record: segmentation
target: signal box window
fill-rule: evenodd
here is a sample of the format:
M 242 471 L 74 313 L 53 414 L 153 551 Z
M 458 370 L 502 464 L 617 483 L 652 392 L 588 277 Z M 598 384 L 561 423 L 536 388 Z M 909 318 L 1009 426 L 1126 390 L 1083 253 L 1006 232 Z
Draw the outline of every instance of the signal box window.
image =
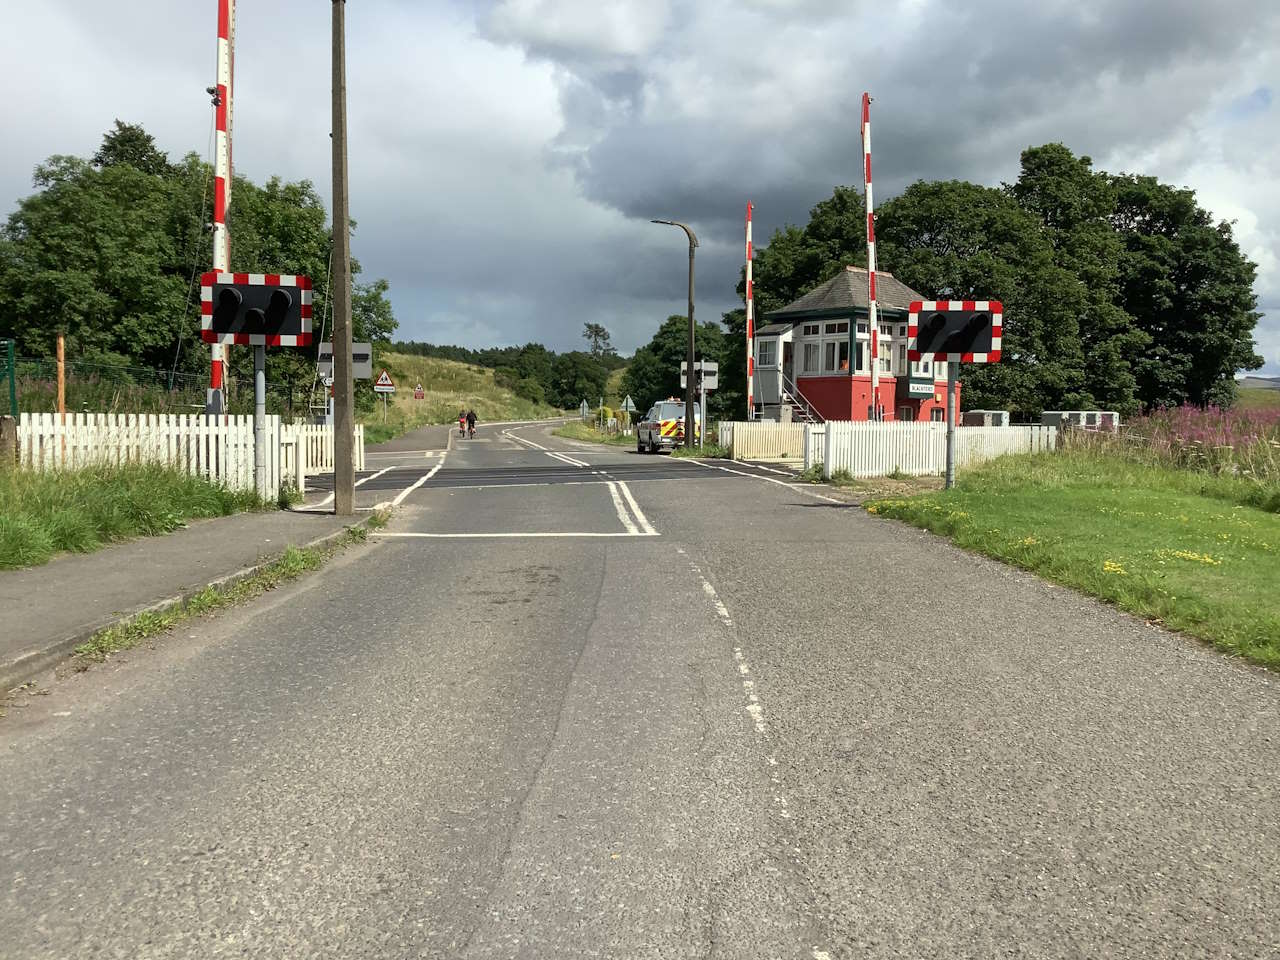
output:
M 757 362 L 762 366 L 772 366 L 776 364 L 776 352 L 777 340 L 762 340 L 757 343 Z

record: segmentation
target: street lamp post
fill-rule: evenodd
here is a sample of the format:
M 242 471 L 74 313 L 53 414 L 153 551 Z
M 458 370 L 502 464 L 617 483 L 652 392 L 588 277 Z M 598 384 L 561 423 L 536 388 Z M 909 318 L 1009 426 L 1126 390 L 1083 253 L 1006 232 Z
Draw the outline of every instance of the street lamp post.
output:
M 686 448 L 691 450 L 694 446 L 694 435 L 697 431 L 699 420 L 694 414 L 695 406 L 695 333 L 694 310 L 694 282 L 695 250 L 698 245 L 697 237 L 688 225 L 677 221 L 661 219 L 654 219 L 651 223 L 675 226 L 681 228 L 688 237 L 689 249 L 688 294 L 688 314 L 689 328 L 687 354 L 685 435 L 684 439 Z M 705 410 L 701 414 L 705 419 Z

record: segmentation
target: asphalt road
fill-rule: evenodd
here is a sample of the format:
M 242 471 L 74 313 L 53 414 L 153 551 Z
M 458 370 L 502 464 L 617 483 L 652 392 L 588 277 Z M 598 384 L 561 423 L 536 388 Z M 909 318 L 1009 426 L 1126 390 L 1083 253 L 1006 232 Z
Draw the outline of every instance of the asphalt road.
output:
M 442 457 L 410 452 L 361 487 L 363 504 L 401 498 L 390 528 L 312 578 L 28 700 L 0 724 L 0 955 L 7 957 L 1135 957 L 1280 957 L 1280 694 L 1274 679 L 1059 589 L 757 471 L 758 476 L 571 444 L 534 427 L 482 433 Z

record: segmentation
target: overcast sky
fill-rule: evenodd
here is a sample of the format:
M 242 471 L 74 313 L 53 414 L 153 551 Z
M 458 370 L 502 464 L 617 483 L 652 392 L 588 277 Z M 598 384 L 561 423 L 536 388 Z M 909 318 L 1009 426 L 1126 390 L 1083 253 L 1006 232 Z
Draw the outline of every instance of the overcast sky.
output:
M 647 223 L 654 216 L 689 220 L 698 232 L 698 315 L 712 320 L 734 305 L 746 200 L 755 201 L 757 243 L 785 223 L 804 224 L 808 209 L 839 184 L 860 182 L 857 103 L 864 88 L 872 93 L 877 198 L 888 198 L 917 178 L 962 178 L 992 185 L 1015 178 L 1021 149 L 1058 139 L 1107 170 L 1147 173 L 1196 190 L 1203 206 L 1236 223 L 1236 236 L 1259 268 L 1257 291 L 1265 317 L 1256 335 L 1269 374 L 1280 374 L 1280 79 L 1280 4 L 1274 0 L 900 0 L 496 0 L 487 3 L 351 0 L 347 7 L 352 216 L 360 223 L 352 246 L 368 277 L 386 276 L 403 337 L 480 346 L 539 340 L 560 349 L 578 346 L 584 321 L 604 322 L 624 352 L 646 341 L 667 314 L 684 312 L 686 252 L 682 233 Z M 142 123 L 170 154 L 207 153 L 212 119 L 205 88 L 213 81 L 216 0 L 131 0 L 127 3 L 43 0 L 5 4 L 0 51 L 9 79 L 0 107 L 0 209 L 31 192 L 31 169 L 50 153 L 91 154 L 115 118 Z M 329 192 L 329 1 L 240 0 L 237 16 L 235 155 L 237 172 L 259 181 L 272 174 L 313 180 L 328 203 Z

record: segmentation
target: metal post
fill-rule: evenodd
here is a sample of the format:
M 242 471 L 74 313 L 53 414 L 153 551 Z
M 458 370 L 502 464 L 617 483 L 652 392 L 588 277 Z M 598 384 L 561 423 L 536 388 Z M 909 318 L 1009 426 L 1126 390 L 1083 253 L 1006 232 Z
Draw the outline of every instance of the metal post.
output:
M 9 383 L 9 399 L 11 414 L 15 419 L 19 416 L 16 389 L 16 347 L 14 339 L 9 339 L 7 349 L 7 364 Z
M 693 379 L 696 331 L 694 316 L 694 294 L 695 254 L 696 242 L 691 231 L 686 230 L 690 238 L 689 249 L 688 301 L 689 333 L 687 351 L 687 359 L 689 375 L 687 379 L 686 400 L 686 413 L 685 448 L 691 450 L 693 447 L 693 438 L 696 431 L 696 418 L 694 412 L 694 403 L 695 391 Z
M 959 363 L 950 360 L 947 365 L 947 388 L 946 411 L 947 426 L 946 433 L 946 458 L 945 489 L 952 489 L 955 484 L 955 440 L 956 418 L 956 386 Z
M 700 401 L 699 411 L 700 419 L 704 427 L 706 419 L 706 398 L 705 375 L 704 367 L 705 365 L 705 358 L 698 360 L 699 372 Z M 695 418 L 695 430 L 698 435 L 698 446 L 700 450 L 703 448 L 705 430 L 697 430 L 699 419 Z
M 693 378 L 695 359 L 695 340 L 696 332 L 694 316 L 694 300 L 695 250 L 698 244 L 695 233 L 686 225 L 676 221 L 658 219 L 650 221 L 659 224 L 676 226 L 684 230 L 688 238 L 689 246 L 688 303 L 689 330 L 686 363 L 687 374 L 686 385 L 685 447 L 692 450 L 693 444 L 693 432 L 689 425 L 692 419 L 693 406 L 695 401 L 695 390 Z
M 332 0 L 332 128 L 333 228 L 333 297 L 334 467 L 335 515 L 351 516 L 354 509 L 354 394 L 352 374 L 351 283 L 347 147 L 346 75 L 345 68 L 345 0 Z
M 255 345 L 253 349 L 254 363 L 254 477 L 256 494 L 264 500 L 269 498 L 270 492 L 266 490 L 267 478 L 266 390 L 265 358 L 266 356 L 265 345 Z

